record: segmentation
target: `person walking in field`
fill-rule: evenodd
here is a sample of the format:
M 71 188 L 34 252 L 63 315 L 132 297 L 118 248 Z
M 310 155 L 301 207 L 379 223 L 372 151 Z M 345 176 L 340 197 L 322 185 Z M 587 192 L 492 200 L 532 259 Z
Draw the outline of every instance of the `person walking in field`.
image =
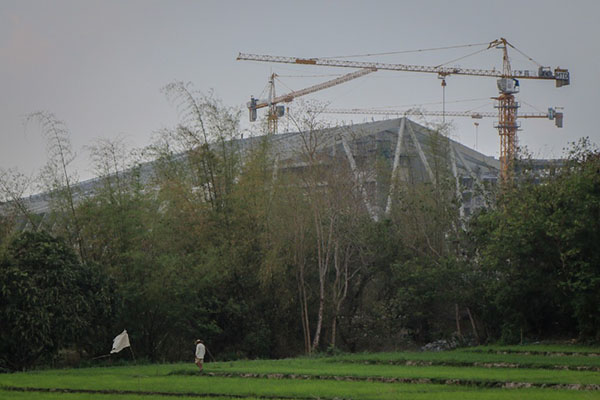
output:
M 195 358 L 195 363 L 199 368 L 201 372 L 203 369 L 203 362 L 206 349 L 204 345 L 202 340 L 198 339 L 195 343 L 196 343 Z

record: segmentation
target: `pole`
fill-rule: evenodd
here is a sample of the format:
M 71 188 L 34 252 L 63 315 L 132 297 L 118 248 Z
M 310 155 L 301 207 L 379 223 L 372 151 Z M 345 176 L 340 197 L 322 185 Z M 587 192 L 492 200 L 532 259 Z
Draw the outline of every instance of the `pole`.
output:
M 133 350 L 131 345 L 130 344 L 129 348 L 133 358 L 134 364 L 135 365 L 137 366 L 137 364 Z M 138 389 L 141 393 L 141 385 L 140 374 L 137 374 L 138 385 Z
M 134 363 L 136 363 L 136 361 L 134 353 L 132 349 L 131 345 L 129 346 L 133 359 Z
M 442 85 L 443 93 L 443 112 L 442 110 L 443 125 L 445 125 L 445 93 L 446 83 L 445 78 L 442 78 L 441 87 Z
M 205 346 L 206 351 L 211 358 L 214 363 L 216 361 L 209 350 L 208 347 Z
M 110 354 L 105 354 L 107 355 L 103 355 L 92 358 L 91 360 L 95 360 L 103 358 L 109 357 L 112 355 Z

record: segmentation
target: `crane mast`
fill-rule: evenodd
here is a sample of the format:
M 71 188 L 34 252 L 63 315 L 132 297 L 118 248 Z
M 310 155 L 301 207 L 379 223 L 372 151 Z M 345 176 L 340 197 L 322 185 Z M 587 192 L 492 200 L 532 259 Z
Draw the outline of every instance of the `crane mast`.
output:
M 497 80 L 499 95 L 496 99 L 497 101 L 496 106 L 499 112 L 499 119 L 496 127 L 499 133 L 501 143 L 500 148 L 501 182 L 509 182 L 512 177 L 514 160 L 516 156 L 518 123 L 517 125 L 517 111 L 520 105 L 515 100 L 514 94 L 519 92 L 519 84 L 518 80 L 512 77 L 511 67 L 507 49 L 508 45 L 507 41 L 503 38 L 490 43 L 490 47 L 494 46 L 503 50 L 503 70 L 502 77 Z
M 537 71 L 529 70 L 515 70 L 511 68 L 508 52 L 508 47 L 515 48 L 506 39 L 500 38 L 489 43 L 488 48 L 498 48 L 503 50 L 503 63 L 502 72 L 495 69 L 483 69 L 437 66 L 428 66 L 386 63 L 354 61 L 326 58 L 303 58 L 239 53 L 237 59 L 242 60 L 306 65 L 353 68 L 369 68 L 377 70 L 435 73 L 442 79 L 450 75 L 463 75 L 489 77 L 497 78 L 498 93 L 496 105 L 498 112 L 498 122 L 495 126 L 498 130 L 501 141 L 500 157 L 502 182 L 511 182 L 513 162 L 516 156 L 518 124 L 517 119 L 519 104 L 515 100 L 514 94 L 519 92 L 519 79 L 555 80 L 556 88 L 571 84 L 569 70 L 556 67 L 553 72 L 549 67 L 539 67 Z

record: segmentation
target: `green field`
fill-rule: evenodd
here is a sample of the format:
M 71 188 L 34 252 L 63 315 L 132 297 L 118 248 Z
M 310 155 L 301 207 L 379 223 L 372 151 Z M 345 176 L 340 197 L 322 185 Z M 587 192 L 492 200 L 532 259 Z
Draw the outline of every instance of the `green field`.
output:
M 598 348 L 564 346 L 483 347 L 435 353 L 407 352 L 341 355 L 334 357 L 326 357 L 206 363 L 204 374 L 200 374 L 192 363 L 106 367 L 38 371 L 0 375 L 0 399 L 173 399 L 211 398 L 228 399 L 424 399 L 600 399 L 600 360 Z

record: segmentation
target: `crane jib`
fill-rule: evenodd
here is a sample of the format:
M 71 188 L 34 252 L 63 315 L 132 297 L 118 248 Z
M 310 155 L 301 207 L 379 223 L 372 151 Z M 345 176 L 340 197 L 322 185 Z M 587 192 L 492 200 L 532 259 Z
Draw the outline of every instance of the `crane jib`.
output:
M 511 74 L 507 76 L 501 71 L 494 69 L 482 69 L 453 67 L 431 66 L 411 65 L 384 63 L 355 61 L 320 58 L 305 58 L 239 53 L 237 59 L 241 60 L 282 63 L 335 67 L 364 68 L 375 68 L 381 70 L 388 70 L 414 72 L 436 73 L 444 76 L 453 75 L 465 75 L 495 77 L 499 78 L 504 77 L 508 77 L 518 79 L 533 79 L 556 80 L 557 87 L 569 85 L 570 81 L 569 73 L 567 69 L 556 68 L 553 73 L 549 67 L 540 67 L 539 71 L 525 70 L 513 70 Z

